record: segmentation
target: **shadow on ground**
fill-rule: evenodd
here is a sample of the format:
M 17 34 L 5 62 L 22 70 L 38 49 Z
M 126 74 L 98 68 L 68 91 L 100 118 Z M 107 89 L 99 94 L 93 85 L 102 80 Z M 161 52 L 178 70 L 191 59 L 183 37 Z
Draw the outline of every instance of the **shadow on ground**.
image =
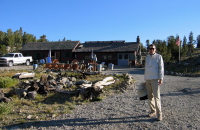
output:
M 7 129 L 22 128 L 31 128 L 29 127 L 34 126 L 36 128 L 42 127 L 46 127 L 57 126 L 57 127 L 65 125 L 66 126 L 82 126 L 93 125 L 108 124 L 125 123 L 143 122 L 148 122 L 152 123 L 157 121 L 156 118 L 147 118 L 147 116 L 143 116 L 145 115 L 141 116 L 131 117 L 117 118 L 113 118 L 95 119 L 80 118 L 70 119 L 56 120 L 48 121 L 41 121 L 33 122 L 22 124 L 18 124 L 2 127 Z

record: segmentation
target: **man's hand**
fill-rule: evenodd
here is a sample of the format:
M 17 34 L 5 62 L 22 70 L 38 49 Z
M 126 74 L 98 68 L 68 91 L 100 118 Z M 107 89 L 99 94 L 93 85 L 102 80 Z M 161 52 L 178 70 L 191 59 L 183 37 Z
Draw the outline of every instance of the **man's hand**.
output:
M 158 85 L 160 85 L 164 82 L 162 81 L 164 80 L 160 79 L 159 78 Z

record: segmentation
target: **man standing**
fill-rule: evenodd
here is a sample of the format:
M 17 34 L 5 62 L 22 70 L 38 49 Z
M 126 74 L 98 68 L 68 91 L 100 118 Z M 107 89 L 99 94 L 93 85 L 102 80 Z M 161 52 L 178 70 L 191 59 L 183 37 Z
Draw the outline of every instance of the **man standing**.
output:
M 151 112 L 150 112 L 149 116 L 152 117 L 156 115 L 157 115 L 158 118 L 157 118 L 160 122 L 162 119 L 161 103 L 160 94 L 160 86 L 163 82 L 164 74 L 164 65 L 162 56 L 156 53 L 156 46 L 153 44 L 152 44 L 148 47 L 149 55 L 147 55 L 145 62 L 145 71 L 144 78 L 146 82 L 146 86 L 149 102 Z

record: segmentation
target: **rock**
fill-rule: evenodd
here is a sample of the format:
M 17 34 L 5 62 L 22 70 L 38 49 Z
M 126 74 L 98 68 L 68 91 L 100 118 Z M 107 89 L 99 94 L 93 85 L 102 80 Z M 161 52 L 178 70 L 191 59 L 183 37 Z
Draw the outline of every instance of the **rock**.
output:
M 185 88 L 181 90 L 183 93 L 192 93 L 192 89 L 190 88 Z
M 16 95 L 21 98 L 24 97 L 26 97 L 27 93 L 25 89 L 14 89 L 10 91 L 9 94 L 9 95 L 13 96 L 11 95 Z
M 61 83 L 62 82 L 64 84 L 70 80 L 66 77 L 62 77 Z
M 42 75 L 40 78 L 40 84 L 43 85 L 46 83 L 47 83 L 48 80 L 47 79 L 48 75 Z
M 71 80 L 72 82 L 76 82 L 77 79 L 74 77 L 72 77 Z
M 6 103 L 10 102 L 11 100 L 12 102 L 12 98 L 9 98 L 5 97 L 1 99 L 3 100 L 2 101 Z
M 63 89 L 63 85 L 57 85 L 56 84 L 55 89 Z
M 68 81 L 70 82 L 66 82 L 67 87 L 72 87 L 74 85 L 72 81 Z
M 27 118 L 27 119 L 31 119 L 32 117 L 32 115 L 28 115 Z
M 38 83 L 35 81 L 34 80 L 31 84 L 31 87 L 27 89 L 30 91 L 38 91 L 39 89 L 39 83 Z
M 35 98 L 37 94 L 37 92 L 35 91 L 30 91 L 32 92 L 28 92 L 28 98 L 31 99 L 35 99 Z
M 55 118 L 56 116 L 56 114 L 54 114 L 53 113 L 52 118 Z
M 80 81 L 76 81 L 75 85 L 87 84 L 91 82 L 86 80 L 82 80 Z
M 4 98 L 4 94 L 3 90 L 0 90 L 0 98 Z

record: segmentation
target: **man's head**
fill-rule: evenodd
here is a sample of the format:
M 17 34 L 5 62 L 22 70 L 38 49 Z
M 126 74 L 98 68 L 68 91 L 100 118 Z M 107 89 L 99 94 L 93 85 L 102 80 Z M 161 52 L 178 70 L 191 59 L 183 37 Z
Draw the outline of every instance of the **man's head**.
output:
M 156 50 L 156 46 L 154 44 L 151 44 L 151 46 L 150 44 L 148 48 L 149 52 L 150 55 L 155 54 Z

